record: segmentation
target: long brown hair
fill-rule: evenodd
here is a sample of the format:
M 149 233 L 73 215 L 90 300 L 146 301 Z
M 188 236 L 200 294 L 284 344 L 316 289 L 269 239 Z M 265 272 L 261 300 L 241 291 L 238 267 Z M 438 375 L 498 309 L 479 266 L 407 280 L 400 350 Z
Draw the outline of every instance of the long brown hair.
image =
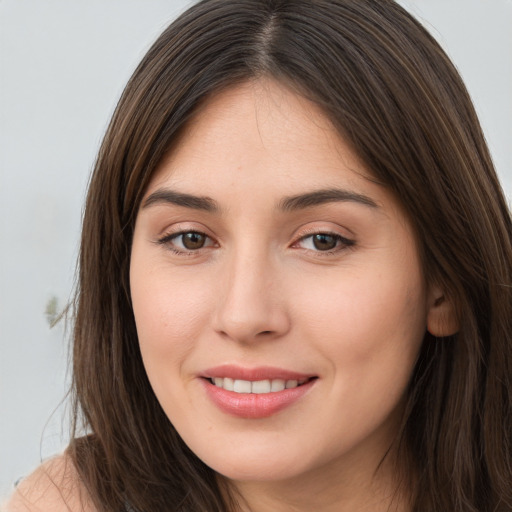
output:
M 416 231 L 427 279 L 440 285 L 456 306 L 461 330 L 453 336 L 437 340 L 427 333 L 410 385 L 400 441 L 403 468 L 412 462 L 414 511 L 486 512 L 512 511 L 512 223 L 473 106 L 457 71 L 436 42 L 417 21 L 391 0 L 203 0 L 186 11 L 158 38 L 132 76 L 120 100 L 101 147 L 87 197 L 80 254 L 73 355 L 75 410 L 75 433 L 69 451 L 87 489 L 99 511 L 120 511 L 128 501 L 134 509 L 146 512 L 175 510 L 212 512 L 233 510 L 213 471 L 187 448 L 165 415 L 153 393 L 142 364 L 130 300 L 129 280 L 130 250 L 136 214 L 148 180 L 201 102 L 226 86 L 264 76 L 285 83 L 320 106 L 378 180 L 399 197 Z M 82 423 L 89 435 L 80 437 Z

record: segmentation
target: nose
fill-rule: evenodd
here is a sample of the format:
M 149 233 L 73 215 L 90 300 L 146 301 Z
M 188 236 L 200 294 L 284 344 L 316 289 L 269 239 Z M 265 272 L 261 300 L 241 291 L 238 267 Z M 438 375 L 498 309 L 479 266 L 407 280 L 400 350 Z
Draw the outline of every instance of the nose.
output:
M 286 299 L 278 269 L 270 262 L 270 258 L 262 256 L 240 254 L 227 261 L 222 282 L 219 287 L 219 297 L 214 317 L 214 329 L 223 336 L 239 343 L 251 343 L 257 341 L 277 339 L 287 333 L 290 328 L 290 320 L 286 305 Z

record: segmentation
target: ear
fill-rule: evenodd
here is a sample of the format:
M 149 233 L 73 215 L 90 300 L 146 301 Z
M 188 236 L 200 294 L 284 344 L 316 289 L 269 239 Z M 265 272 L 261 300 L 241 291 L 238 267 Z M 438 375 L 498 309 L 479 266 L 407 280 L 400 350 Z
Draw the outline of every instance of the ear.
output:
M 434 337 L 444 337 L 456 334 L 459 330 L 459 322 L 456 310 L 452 300 L 448 298 L 442 289 L 437 286 L 432 286 L 429 295 L 429 308 L 427 316 L 427 329 Z

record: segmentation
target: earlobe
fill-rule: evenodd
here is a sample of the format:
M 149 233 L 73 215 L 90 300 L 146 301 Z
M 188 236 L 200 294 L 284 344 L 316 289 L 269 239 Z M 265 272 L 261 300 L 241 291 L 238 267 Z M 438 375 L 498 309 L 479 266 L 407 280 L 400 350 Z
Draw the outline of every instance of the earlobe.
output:
M 430 305 L 427 317 L 427 329 L 429 333 L 436 337 L 444 337 L 456 334 L 459 330 L 459 322 L 457 312 L 452 300 L 446 297 L 442 290 L 436 287 L 433 288 L 431 295 Z

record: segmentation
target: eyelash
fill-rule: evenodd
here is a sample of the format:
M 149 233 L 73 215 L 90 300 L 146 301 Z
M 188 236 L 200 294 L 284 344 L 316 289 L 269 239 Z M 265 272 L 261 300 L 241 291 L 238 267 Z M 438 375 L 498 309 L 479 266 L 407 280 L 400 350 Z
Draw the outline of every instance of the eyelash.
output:
M 323 230 L 313 230 L 301 236 L 297 241 L 292 244 L 292 247 L 296 246 L 299 242 L 304 242 L 304 241 L 317 235 L 322 235 L 332 237 L 335 239 L 336 245 L 333 249 L 323 251 L 316 249 L 304 249 L 310 252 L 312 252 L 321 257 L 331 256 L 347 249 L 351 248 L 356 244 L 355 240 L 349 239 L 335 232 Z
M 157 241 L 158 244 L 164 246 L 169 250 L 175 254 L 182 256 L 193 256 L 198 254 L 204 247 L 194 250 L 180 249 L 173 246 L 172 241 L 184 235 L 189 234 L 194 234 L 202 236 L 210 240 L 213 240 L 207 234 L 201 231 L 197 230 L 189 229 L 191 230 L 183 230 L 176 232 L 170 233 L 165 235 Z
M 354 246 L 356 242 L 353 240 L 342 236 L 334 232 L 322 230 L 312 231 L 298 238 L 291 246 L 293 248 L 300 242 L 302 242 L 317 235 L 323 235 L 333 237 L 336 242 L 335 248 L 326 251 L 311 249 L 305 249 L 306 251 L 315 253 L 315 255 L 324 256 L 329 256 L 350 248 Z M 198 230 L 181 230 L 181 231 L 170 233 L 157 240 L 157 244 L 164 246 L 173 253 L 182 256 L 190 256 L 197 255 L 201 250 L 215 245 L 215 242 L 206 247 L 201 247 L 195 250 L 179 249 L 172 245 L 173 240 L 187 234 L 194 234 L 203 236 L 213 242 L 210 236 L 205 233 Z

